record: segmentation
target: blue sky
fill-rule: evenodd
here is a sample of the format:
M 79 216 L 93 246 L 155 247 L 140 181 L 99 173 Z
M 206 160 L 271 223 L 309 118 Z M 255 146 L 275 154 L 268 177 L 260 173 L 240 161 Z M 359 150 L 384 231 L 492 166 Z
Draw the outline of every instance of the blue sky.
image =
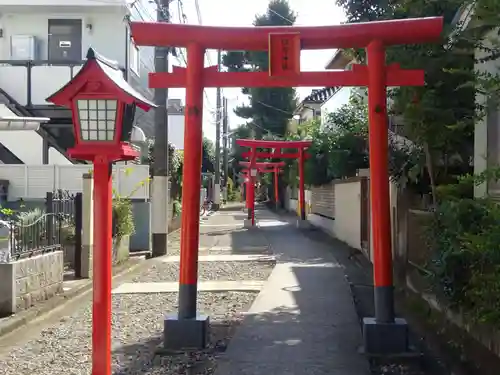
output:
M 268 0 L 198 0 L 201 16 L 202 25 L 221 26 L 251 26 L 256 13 L 264 13 L 267 8 Z M 334 0 L 289 0 L 291 7 L 298 15 L 295 25 L 329 25 L 338 24 L 345 19 L 342 10 L 337 7 Z M 301 57 L 301 67 L 303 71 L 311 71 L 324 70 L 324 67 L 333 54 L 334 50 L 324 50 L 320 51 L 303 51 Z M 204 112 L 204 122 L 203 127 L 205 135 L 211 139 L 215 139 L 215 127 L 214 114 L 216 99 L 216 89 L 206 89 Z M 240 89 L 224 89 L 223 93 L 228 99 L 228 104 L 232 108 L 247 101 L 246 97 L 242 95 Z M 195 0 L 183 0 L 183 9 L 189 24 L 198 24 L 198 16 L 196 11 Z M 229 127 L 234 128 L 246 120 L 237 117 L 230 109 Z M 185 89 L 170 89 L 169 98 L 180 98 L 184 101 Z M 173 14 L 172 22 L 181 22 L 176 2 L 171 5 Z M 306 97 L 312 88 L 299 88 L 298 93 L 301 98 Z M 209 51 L 211 63 L 216 63 L 216 51 Z M 180 64 L 176 60 L 172 59 L 174 64 Z

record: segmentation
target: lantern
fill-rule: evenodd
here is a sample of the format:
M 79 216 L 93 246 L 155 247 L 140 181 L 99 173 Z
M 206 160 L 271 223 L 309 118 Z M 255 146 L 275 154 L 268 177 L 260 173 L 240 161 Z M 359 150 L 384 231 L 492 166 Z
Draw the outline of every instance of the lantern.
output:
M 137 106 L 146 111 L 156 106 L 138 92 L 126 81 L 118 64 L 102 57 L 90 48 L 87 54 L 87 61 L 75 77 L 63 87 L 46 100 L 55 104 L 71 108 L 75 139 L 75 147 L 67 151 L 74 159 L 94 160 L 96 156 L 105 157 L 111 162 L 122 160 L 132 160 L 138 156 L 137 151 L 130 146 L 131 135 Z

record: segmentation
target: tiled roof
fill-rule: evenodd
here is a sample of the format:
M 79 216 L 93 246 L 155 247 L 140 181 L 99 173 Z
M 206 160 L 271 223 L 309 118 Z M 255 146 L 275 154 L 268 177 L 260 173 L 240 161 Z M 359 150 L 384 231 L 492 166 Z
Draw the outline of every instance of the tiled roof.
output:
M 310 95 L 305 98 L 302 102 L 305 103 L 323 103 L 329 99 L 338 91 L 338 87 L 325 87 L 327 88 L 319 89 L 313 89 Z

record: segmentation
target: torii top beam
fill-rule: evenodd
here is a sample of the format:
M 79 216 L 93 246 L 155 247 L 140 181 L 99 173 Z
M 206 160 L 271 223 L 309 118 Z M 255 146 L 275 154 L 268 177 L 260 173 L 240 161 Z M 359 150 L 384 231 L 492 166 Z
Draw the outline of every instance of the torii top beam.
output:
M 285 162 L 281 161 L 282 162 L 258 162 L 254 163 L 253 167 L 258 169 L 272 167 L 281 167 L 285 166 Z M 249 167 L 251 163 L 248 161 L 240 161 L 239 164 L 245 167 Z
M 292 141 L 284 141 L 266 140 L 244 139 L 237 139 L 235 143 L 242 147 L 259 148 L 286 148 L 284 149 L 292 148 L 303 149 L 308 147 L 312 145 L 312 140 Z
M 293 159 L 297 159 L 300 157 L 300 153 L 292 153 L 270 152 L 262 152 L 258 151 L 260 152 L 256 152 L 256 158 L 266 158 L 264 159 L 272 158 Z M 252 151 L 245 151 L 240 155 L 244 158 L 250 158 L 252 155 Z M 311 155 L 305 152 L 303 156 L 306 159 L 310 159 Z
M 282 171 L 279 167 L 276 167 L 272 169 L 267 169 L 261 168 L 263 169 L 258 169 L 258 172 L 263 173 L 273 173 L 278 172 L 278 173 Z M 245 169 L 241 171 L 246 177 L 248 175 L 249 171 L 248 169 Z
M 131 22 L 131 34 L 136 44 L 147 46 L 170 46 L 187 48 L 190 44 L 195 43 L 206 49 L 231 50 L 267 50 L 269 46 L 269 34 L 278 33 L 300 33 L 301 49 L 361 48 L 366 47 L 372 40 L 379 40 L 385 45 L 414 44 L 432 42 L 439 38 L 443 27 L 443 17 L 429 17 L 414 19 L 410 18 L 405 19 L 346 24 L 329 26 L 316 26 L 290 27 L 286 26 L 276 27 L 222 27 L 146 22 Z

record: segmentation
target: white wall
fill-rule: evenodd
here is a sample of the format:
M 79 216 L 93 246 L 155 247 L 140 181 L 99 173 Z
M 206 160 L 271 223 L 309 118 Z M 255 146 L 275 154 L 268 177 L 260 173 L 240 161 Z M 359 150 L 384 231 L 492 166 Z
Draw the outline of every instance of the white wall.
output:
M 0 142 L 21 160 L 24 164 L 38 165 L 42 165 L 43 145 L 43 139 L 35 130 L 23 130 L 21 131 L 0 131 Z M 49 164 L 68 165 L 72 164 L 67 158 L 54 148 L 49 148 Z
M 27 199 L 40 199 L 45 198 L 46 192 L 58 189 L 66 190 L 71 193 L 82 192 L 83 186 L 83 174 L 92 171 L 92 165 L 70 165 L 66 166 L 56 165 L 8 165 L 4 164 L 0 166 L 0 179 L 9 180 L 9 188 L 8 201 L 15 201 L 20 198 Z M 129 165 L 125 166 L 113 166 L 113 187 L 121 196 L 139 199 L 149 199 L 149 166 L 145 165 Z
M 328 114 L 336 111 L 344 105 L 348 104 L 349 102 L 352 87 L 344 87 L 339 90 L 325 102 L 323 104 L 321 107 L 321 125 L 323 128 L 326 124 Z
M 126 23 L 123 18 L 126 14 L 124 9 L 105 8 L 105 10 L 93 7 L 89 7 L 71 11 L 55 11 L 48 13 L 43 11 L 34 13 L 3 14 L 0 21 L 4 34 L 0 41 L 0 59 L 5 60 L 10 59 L 10 38 L 14 35 L 26 35 L 35 36 L 39 44 L 39 59 L 45 61 L 48 57 L 48 20 L 57 18 L 82 19 L 82 60 L 90 46 L 108 58 L 117 61 L 124 66 L 126 61 Z M 87 23 L 92 25 L 92 31 L 86 28 Z
M 361 182 L 358 180 L 350 182 L 339 182 L 334 184 L 335 207 L 334 220 L 315 214 L 309 214 L 308 219 L 313 225 L 323 230 L 332 236 L 344 242 L 354 249 L 363 250 L 361 240 L 361 212 L 362 197 L 361 194 Z M 398 189 L 396 184 L 390 182 L 390 195 L 391 237 L 393 256 L 400 245 L 396 243 L 396 234 L 399 230 L 397 220 L 397 209 Z M 373 229 L 372 220 L 369 218 L 370 232 L 370 242 L 369 246 L 370 254 L 365 254 L 371 261 L 373 258 Z
M 500 164 L 500 111 L 497 109 L 487 111 L 486 115 L 477 121 L 476 119 L 474 137 L 474 173 L 481 173 L 490 166 L 496 165 Z M 477 198 L 489 194 L 500 195 L 500 184 L 496 183 L 484 183 L 474 187 L 474 194 Z M 475 64 L 475 70 L 484 73 L 499 74 L 500 60 L 481 62 Z M 476 96 L 476 103 L 480 106 L 487 106 L 486 97 L 479 93 Z M 475 53 L 476 61 L 481 58 L 490 54 L 479 49 Z M 494 30 L 485 36 L 485 40 L 497 37 L 498 30 Z
M 107 7 L 114 4 L 119 5 L 125 5 L 127 2 L 127 0 L 107 0 L 103 1 L 87 0 L 0 0 L 0 6 L 5 7 L 9 7 L 11 9 L 16 9 L 16 7 L 37 6 L 55 6 L 59 7 L 64 6 L 66 7 L 71 6 L 90 6 L 102 8 Z
M 121 65 L 126 66 L 127 25 L 124 20 L 125 10 L 118 7 L 114 8 L 93 8 L 89 7 L 71 11 L 62 11 L 27 13 L 4 13 L 0 19 L 0 26 L 5 34 L 0 40 L 0 60 L 7 60 L 11 59 L 10 48 L 11 35 L 26 35 L 35 36 L 39 45 L 39 53 L 38 60 L 46 60 L 48 56 L 48 19 L 69 18 L 82 19 L 82 59 L 84 59 L 88 48 L 92 47 L 107 58 L 117 61 Z M 32 104 L 48 104 L 45 99 L 69 81 L 77 72 L 79 68 L 72 68 L 68 66 L 35 66 L 32 70 Z M 23 66 L 0 66 L 0 87 L 22 105 L 26 105 L 28 89 L 27 82 L 27 69 Z M 92 30 L 86 29 L 85 24 L 92 24 Z
M 42 164 L 43 156 L 43 139 L 35 130 L 24 130 L 0 131 L 0 142 L 22 161 L 24 163 L 37 165 Z M 72 164 L 66 157 L 54 148 L 49 148 L 49 157 L 48 164 L 54 164 L 65 165 Z M 15 117 L 15 114 L 3 104 L 0 104 L 0 117 Z
M 335 229 L 336 237 L 350 246 L 357 249 L 361 249 L 361 182 L 359 181 L 349 183 L 341 183 L 335 184 Z
M 169 142 L 173 144 L 177 150 L 184 150 L 184 126 L 185 126 L 184 122 L 185 116 L 183 115 L 176 114 L 174 115 L 168 115 L 168 138 Z
M 357 87 L 344 87 L 339 90 L 331 97 L 321 106 L 321 126 L 323 127 L 327 124 L 328 114 L 332 113 L 338 110 L 343 106 L 349 103 L 352 94 L 359 94 L 361 98 L 367 99 L 366 93 L 366 89 Z

